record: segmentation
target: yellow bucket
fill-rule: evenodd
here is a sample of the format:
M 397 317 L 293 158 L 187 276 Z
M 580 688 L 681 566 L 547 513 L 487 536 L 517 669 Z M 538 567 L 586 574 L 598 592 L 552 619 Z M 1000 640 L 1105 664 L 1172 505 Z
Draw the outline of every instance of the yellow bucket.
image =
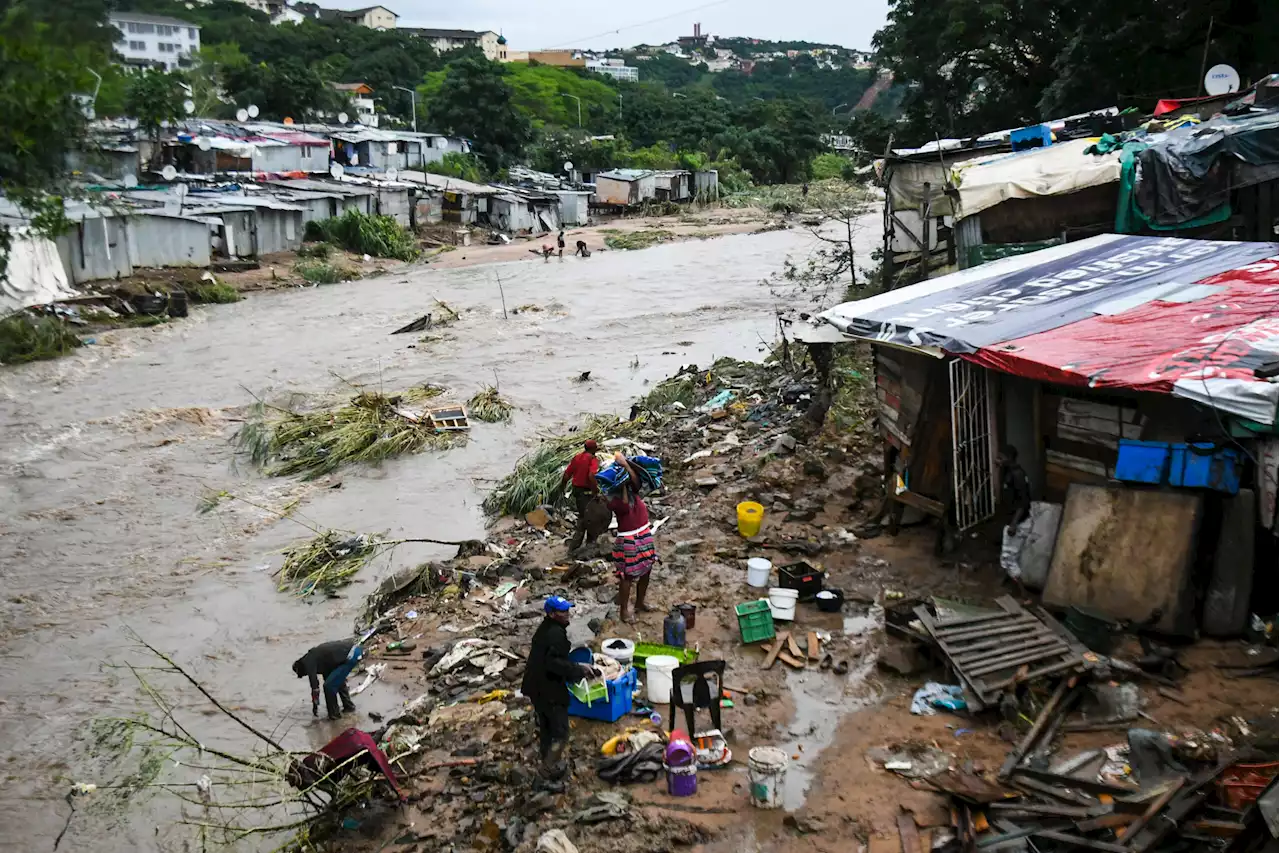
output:
M 738 528 L 740 535 L 746 538 L 755 537 L 760 531 L 765 507 L 756 502 L 749 501 L 737 504 L 737 516 Z

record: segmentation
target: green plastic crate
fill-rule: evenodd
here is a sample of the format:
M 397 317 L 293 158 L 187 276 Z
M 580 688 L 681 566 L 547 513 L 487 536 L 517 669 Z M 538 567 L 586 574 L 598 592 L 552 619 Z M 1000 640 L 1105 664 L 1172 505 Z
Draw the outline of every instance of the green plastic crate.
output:
M 676 647 L 663 644 L 646 642 L 637 642 L 634 649 L 632 665 L 640 669 L 645 669 L 647 658 L 659 655 L 664 655 L 675 657 L 682 666 L 695 661 L 698 657 L 698 651 L 694 649 Z
M 762 599 L 737 605 L 735 609 L 743 643 L 749 644 L 775 638 L 774 620 L 767 600 Z
M 583 682 L 571 683 L 568 688 L 571 695 L 580 702 L 589 705 L 603 700 L 607 702 L 608 694 L 608 687 L 606 683 L 600 681 L 588 682 L 584 688 Z

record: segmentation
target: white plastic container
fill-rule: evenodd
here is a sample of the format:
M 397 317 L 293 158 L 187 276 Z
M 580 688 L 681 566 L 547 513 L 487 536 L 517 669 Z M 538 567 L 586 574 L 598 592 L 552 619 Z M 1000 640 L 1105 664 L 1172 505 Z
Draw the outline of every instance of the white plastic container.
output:
M 748 755 L 748 777 L 750 798 L 753 805 L 759 808 L 770 809 L 782 806 L 782 792 L 788 761 L 787 755 L 783 750 L 773 747 L 756 747 L 751 749 Z
M 768 593 L 768 599 L 772 615 L 775 620 L 794 621 L 796 606 L 799 594 L 797 590 L 778 587 L 771 587 Z
M 759 588 L 767 587 L 770 581 L 772 565 L 770 560 L 763 558 L 748 558 L 747 564 L 748 569 L 747 580 L 748 586 Z
M 673 670 L 679 666 L 679 660 L 673 656 L 657 655 L 646 658 L 647 696 L 651 705 L 670 703 L 673 681 Z
M 634 654 L 635 642 L 624 638 L 610 638 L 603 641 L 601 645 L 601 652 L 606 656 L 617 661 L 625 667 L 631 665 Z

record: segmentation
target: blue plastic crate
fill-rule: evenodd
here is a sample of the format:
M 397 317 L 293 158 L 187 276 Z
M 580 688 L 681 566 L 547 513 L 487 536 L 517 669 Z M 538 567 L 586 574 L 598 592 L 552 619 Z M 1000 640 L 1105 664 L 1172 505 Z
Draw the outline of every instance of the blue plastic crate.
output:
M 1169 476 L 1170 485 L 1188 488 L 1205 488 L 1236 495 L 1239 489 L 1239 454 L 1233 448 L 1217 448 L 1213 443 L 1173 444 L 1170 461 Z
M 609 722 L 614 722 L 632 711 L 632 701 L 638 680 L 635 668 L 631 668 L 619 678 L 607 683 L 607 696 L 588 704 L 579 700 L 571 692 L 568 713 L 572 716 Z M 591 663 L 591 650 L 581 647 L 572 651 L 569 658 L 579 663 Z
M 1034 148 L 1047 147 L 1053 144 L 1052 132 L 1048 124 L 1039 124 L 1017 129 L 1010 132 L 1010 141 L 1012 150 L 1016 152 Z
M 1166 442 L 1157 442 L 1120 439 L 1115 470 L 1115 478 L 1122 481 L 1159 484 L 1165 481 L 1171 454 L 1170 444 Z

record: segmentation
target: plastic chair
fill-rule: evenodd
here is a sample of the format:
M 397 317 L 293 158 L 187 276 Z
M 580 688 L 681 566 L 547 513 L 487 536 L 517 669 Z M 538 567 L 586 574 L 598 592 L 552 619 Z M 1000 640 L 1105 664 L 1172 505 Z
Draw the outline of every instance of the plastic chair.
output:
M 695 710 L 699 708 L 709 708 L 714 729 L 721 729 L 720 700 L 723 689 L 723 678 L 726 662 L 722 660 L 697 662 L 678 667 L 673 670 L 669 717 L 669 731 L 675 728 L 676 706 L 683 708 L 688 733 L 692 738 L 696 730 L 694 724 Z M 686 703 L 681 686 L 685 677 L 696 677 L 692 689 L 691 701 Z M 717 678 L 714 693 L 707 678 L 712 673 Z

